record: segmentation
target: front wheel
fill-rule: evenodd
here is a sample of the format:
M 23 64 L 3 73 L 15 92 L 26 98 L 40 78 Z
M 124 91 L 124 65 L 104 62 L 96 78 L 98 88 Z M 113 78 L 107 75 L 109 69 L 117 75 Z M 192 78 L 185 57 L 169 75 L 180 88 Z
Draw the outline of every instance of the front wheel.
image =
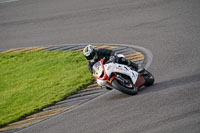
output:
M 106 87 L 107 90 L 111 90 L 113 89 L 107 86 Z
M 129 95 L 133 95 L 137 94 L 138 90 L 138 89 L 136 86 L 133 90 L 133 88 L 129 89 L 131 88 L 127 88 L 123 86 L 115 79 L 113 79 L 112 84 L 113 87 L 118 90 L 124 93 Z

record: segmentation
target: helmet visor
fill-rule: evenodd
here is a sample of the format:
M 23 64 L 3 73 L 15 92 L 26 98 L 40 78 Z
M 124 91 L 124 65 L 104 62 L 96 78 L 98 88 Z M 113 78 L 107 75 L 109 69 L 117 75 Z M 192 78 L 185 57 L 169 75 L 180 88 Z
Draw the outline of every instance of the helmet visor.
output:
M 90 54 L 89 56 L 86 56 L 87 60 L 92 60 L 93 58 L 94 57 Z
M 87 60 L 91 60 L 94 59 L 95 55 L 95 51 L 91 51 L 93 52 L 88 56 L 86 56 Z

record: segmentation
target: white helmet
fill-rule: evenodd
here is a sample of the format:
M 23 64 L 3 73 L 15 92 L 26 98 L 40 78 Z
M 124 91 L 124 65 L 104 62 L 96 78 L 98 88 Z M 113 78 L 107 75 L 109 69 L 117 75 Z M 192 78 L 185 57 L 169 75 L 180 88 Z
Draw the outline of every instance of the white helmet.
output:
M 93 47 L 92 45 L 87 45 L 83 50 L 83 52 L 84 56 L 88 59 L 86 60 L 90 60 L 94 59 L 96 51 Z

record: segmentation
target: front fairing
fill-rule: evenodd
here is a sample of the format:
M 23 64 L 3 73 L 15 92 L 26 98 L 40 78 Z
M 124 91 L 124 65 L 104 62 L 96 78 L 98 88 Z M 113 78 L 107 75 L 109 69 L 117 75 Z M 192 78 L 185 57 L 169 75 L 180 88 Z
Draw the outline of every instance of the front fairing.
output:
M 107 81 L 108 77 L 105 71 L 105 68 L 103 64 L 103 63 L 102 59 L 101 61 L 96 62 L 94 65 L 92 69 L 93 73 L 93 75 L 96 79 L 97 80 L 97 84 L 100 86 L 105 86 L 105 85 Z
M 93 76 L 98 77 L 100 77 L 103 72 L 103 68 L 101 62 L 99 61 L 95 63 L 92 68 Z
M 111 74 L 114 73 L 119 73 L 124 74 L 130 77 L 134 85 L 136 82 L 138 77 L 138 73 L 137 72 L 132 70 L 128 67 L 125 65 L 120 64 L 116 63 L 109 63 L 104 65 L 106 73 L 108 76 L 109 78 Z

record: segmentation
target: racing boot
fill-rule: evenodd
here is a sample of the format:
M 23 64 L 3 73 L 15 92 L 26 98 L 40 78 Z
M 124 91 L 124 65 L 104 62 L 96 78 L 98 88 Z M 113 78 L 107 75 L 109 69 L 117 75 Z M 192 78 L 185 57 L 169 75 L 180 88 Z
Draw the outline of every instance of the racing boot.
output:
M 139 70 L 138 64 L 135 63 L 129 60 L 128 61 L 128 65 L 132 70 L 137 71 L 138 71 L 138 68 Z
M 142 74 L 146 71 L 145 68 L 139 68 L 138 64 L 135 63 L 131 61 L 130 62 L 129 60 L 128 65 L 131 69 L 136 71 L 141 74 Z
M 142 74 L 146 71 L 145 68 L 140 68 L 140 70 L 139 68 L 137 72 L 141 74 Z

